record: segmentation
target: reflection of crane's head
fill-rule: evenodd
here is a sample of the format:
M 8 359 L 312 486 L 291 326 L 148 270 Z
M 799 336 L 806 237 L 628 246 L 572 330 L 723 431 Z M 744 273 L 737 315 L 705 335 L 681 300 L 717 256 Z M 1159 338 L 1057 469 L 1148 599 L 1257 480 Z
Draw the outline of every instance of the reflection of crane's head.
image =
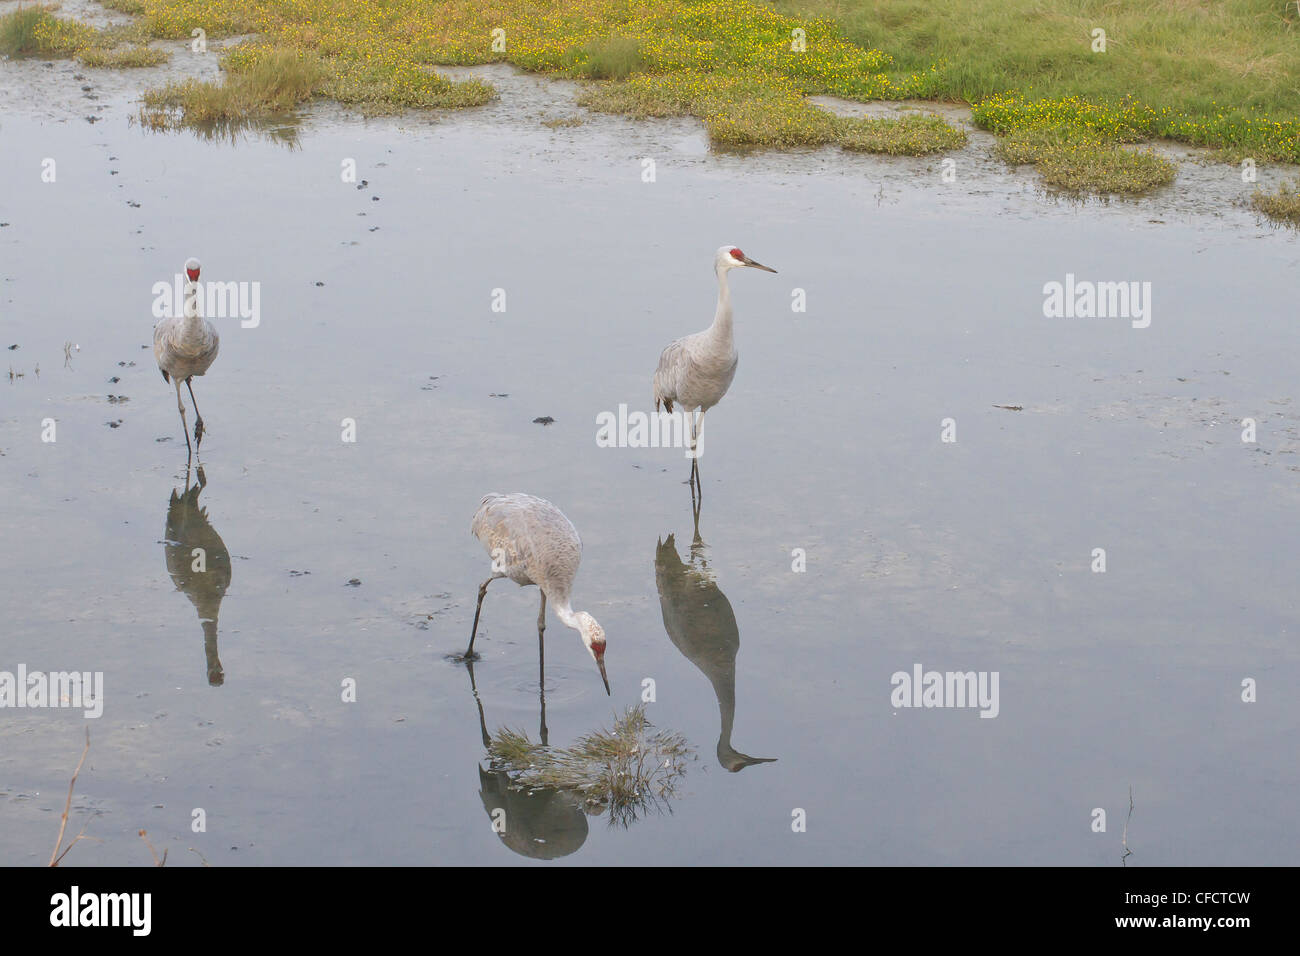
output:
M 606 646 L 606 640 L 604 630 L 590 613 L 580 611 L 575 614 L 579 632 L 585 645 L 597 664 L 608 694 L 611 693 L 604 662 L 604 657 Z
M 715 257 L 715 268 L 719 270 L 727 270 L 739 267 L 750 267 L 773 273 L 777 271 L 753 260 L 746 256 L 740 248 L 730 244 L 725 244 L 717 250 Z

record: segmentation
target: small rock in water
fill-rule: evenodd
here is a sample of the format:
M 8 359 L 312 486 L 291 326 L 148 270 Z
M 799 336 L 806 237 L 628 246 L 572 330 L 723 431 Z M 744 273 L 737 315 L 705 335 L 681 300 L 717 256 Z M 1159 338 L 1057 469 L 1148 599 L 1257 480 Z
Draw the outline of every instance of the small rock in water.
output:
M 542 424 L 544 427 L 554 423 L 555 419 L 549 416 L 544 416 L 533 419 L 533 423 Z
M 348 581 L 346 586 L 355 587 L 360 586 L 362 582 L 359 578 L 353 578 Z
M 19 346 L 18 344 L 14 344 L 10 346 L 9 345 L 8 350 L 16 350 L 20 347 Z
M 119 419 L 120 420 L 105 422 L 109 427 L 116 429 L 122 424 L 123 420 Z

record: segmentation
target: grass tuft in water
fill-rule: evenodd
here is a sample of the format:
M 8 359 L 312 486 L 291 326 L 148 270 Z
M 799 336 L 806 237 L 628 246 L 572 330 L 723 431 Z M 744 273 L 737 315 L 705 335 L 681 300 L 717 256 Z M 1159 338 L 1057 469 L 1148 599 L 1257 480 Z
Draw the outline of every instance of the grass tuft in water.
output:
M 1275 192 L 1269 193 L 1258 189 L 1251 197 L 1251 205 L 1274 222 L 1300 228 L 1300 181 L 1293 183 L 1282 183 Z
M 155 66 L 165 62 L 169 59 L 169 53 L 143 45 L 136 45 L 106 49 L 94 47 L 82 51 L 77 58 L 85 66 L 93 68 L 137 68 Z
M 996 146 L 997 155 L 1010 165 L 1033 164 L 1047 184 L 1067 191 L 1085 193 L 1141 194 L 1172 182 L 1176 174 L 1176 165 L 1152 151 L 1126 148 L 1094 132 L 1065 128 L 1036 128 L 1011 133 L 1000 140 Z
M 276 50 L 254 59 L 227 58 L 224 64 L 228 76 L 224 83 L 193 80 L 175 82 L 144 94 L 140 117 L 146 127 L 158 129 L 183 123 L 205 129 L 227 129 L 282 117 L 307 100 L 321 88 L 328 73 L 317 56 L 290 50 Z
M 531 741 L 526 733 L 503 728 L 492 737 L 487 751 L 494 764 L 510 772 L 515 783 L 524 787 L 568 790 L 580 796 L 586 813 L 609 812 L 611 822 L 626 826 L 649 811 L 667 811 L 694 753 L 680 733 L 665 731 L 654 732 L 642 706 L 636 706 L 617 718 L 611 730 L 601 730 L 585 735 L 569 748 L 548 748 Z

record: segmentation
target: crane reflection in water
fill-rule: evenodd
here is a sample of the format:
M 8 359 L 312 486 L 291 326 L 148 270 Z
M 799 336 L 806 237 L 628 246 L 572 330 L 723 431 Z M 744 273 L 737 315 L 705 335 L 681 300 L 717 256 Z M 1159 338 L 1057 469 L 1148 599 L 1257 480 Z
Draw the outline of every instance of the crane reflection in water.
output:
M 739 630 L 732 606 L 717 584 L 708 563 L 708 549 L 699 534 L 699 507 L 694 509 L 694 534 L 687 563 L 678 556 L 673 533 L 656 542 L 655 573 L 665 630 L 675 647 L 706 676 L 713 688 L 720 713 L 721 728 L 716 751 L 720 766 L 733 773 L 755 764 L 773 762 L 776 758 L 751 757 L 736 750 L 731 741 L 736 707 L 736 659 L 740 646 Z
M 203 634 L 208 684 L 220 687 L 224 682 L 224 671 L 218 655 L 218 622 L 220 607 L 231 581 L 232 573 L 230 554 L 221 537 L 211 525 L 206 508 L 200 505 L 199 496 L 207 483 L 202 465 L 196 470 L 197 483 L 190 485 L 190 470 L 187 465 L 184 492 L 172 491 L 168 505 L 163 543 L 167 570 L 177 589 L 185 594 L 195 607 Z

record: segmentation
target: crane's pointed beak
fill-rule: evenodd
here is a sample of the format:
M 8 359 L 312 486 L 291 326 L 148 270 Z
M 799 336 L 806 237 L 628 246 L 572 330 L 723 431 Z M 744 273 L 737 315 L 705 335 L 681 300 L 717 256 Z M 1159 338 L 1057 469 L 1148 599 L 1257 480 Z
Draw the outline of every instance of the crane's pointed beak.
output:
M 596 659 L 605 688 L 607 692 L 607 695 L 612 696 L 603 658 L 603 657 Z
M 772 273 L 777 273 L 777 270 L 770 268 L 747 257 L 744 258 L 744 266 L 755 268 Z

